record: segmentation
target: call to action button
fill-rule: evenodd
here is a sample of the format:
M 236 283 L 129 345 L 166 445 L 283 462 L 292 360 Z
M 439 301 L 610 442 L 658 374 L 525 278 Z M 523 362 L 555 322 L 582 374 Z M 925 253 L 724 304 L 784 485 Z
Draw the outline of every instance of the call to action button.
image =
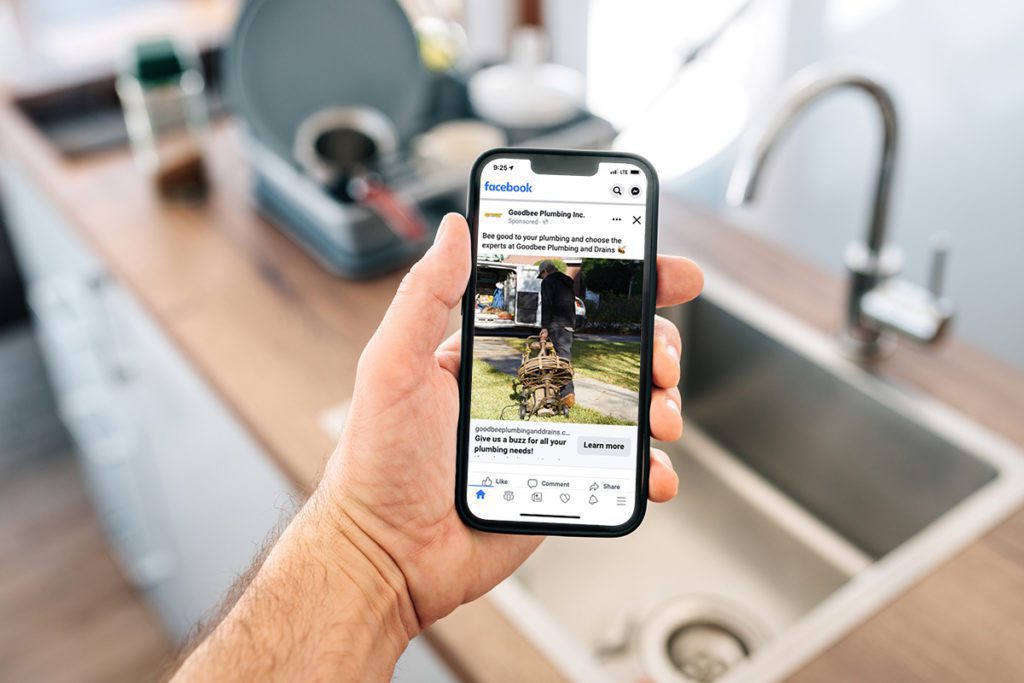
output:
M 620 455 L 629 454 L 631 451 L 630 445 L 631 439 L 625 438 L 603 437 L 588 437 L 584 436 L 578 438 L 578 453 L 584 455 Z

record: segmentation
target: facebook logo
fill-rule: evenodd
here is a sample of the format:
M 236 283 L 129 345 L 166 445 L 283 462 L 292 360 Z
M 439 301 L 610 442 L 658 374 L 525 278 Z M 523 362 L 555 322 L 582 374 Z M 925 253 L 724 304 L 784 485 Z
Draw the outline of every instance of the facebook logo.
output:
M 532 193 L 532 183 L 514 184 L 510 182 L 498 183 L 494 183 L 486 180 L 483 185 L 485 191 L 494 192 L 527 193 Z

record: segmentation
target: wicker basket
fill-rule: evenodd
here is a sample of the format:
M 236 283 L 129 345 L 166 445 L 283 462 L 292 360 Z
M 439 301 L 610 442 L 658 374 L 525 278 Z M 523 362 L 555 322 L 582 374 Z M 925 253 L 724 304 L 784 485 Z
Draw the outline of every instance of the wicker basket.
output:
M 519 404 L 520 419 L 527 419 L 545 410 L 555 414 L 568 415 L 569 408 L 563 401 L 560 394 L 563 389 L 574 377 L 574 372 L 571 362 L 556 355 L 552 343 L 537 336 L 530 336 L 525 342 L 521 365 L 517 372 L 516 379 L 513 383 L 513 394 Z

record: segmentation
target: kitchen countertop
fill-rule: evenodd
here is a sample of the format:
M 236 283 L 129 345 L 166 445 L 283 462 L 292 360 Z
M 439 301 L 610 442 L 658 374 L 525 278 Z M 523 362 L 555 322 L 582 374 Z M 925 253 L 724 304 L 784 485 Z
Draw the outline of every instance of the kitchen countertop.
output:
M 212 139 L 212 194 L 207 204 L 192 206 L 162 202 L 135 169 L 125 148 L 70 161 L 62 157 L 0 92 L 0 153 L 20 168 L 103 259 L 115 277 L 127 286 L 300 489 L 311 490 L 333 445 L 321 419 L 350 396 L 358 355 L 379 321 L 403 273 L 398 273 L 362 283 L 334 278 L 254 211 L 250 196 L 250 175 L 239 153 L 237 134 L 231 122 L 217 124 Z M 1010 636 L 1024 634 L 1024 510 L 1020 510 L 806 665 L 792 680 L 819 681 L 995 679 L 1024 670 L 1024 649 L 1015 646 Z M 824 331 L 836 330 L 841 322 L 844 282 L 805 263 L 788 252 L 685 204 L 666 198 L 662 202 L 661 250 L 693 257 Z M 890 382 L 928 392 L 1024 447 L 1024 374 L 955 339 L 932 351 L 905 345 L 877 371 Z M 562 679 L 549 661 L 485 597 L 462 608 L 428 630 L 428 639 L 457 674 L 470 681 Z

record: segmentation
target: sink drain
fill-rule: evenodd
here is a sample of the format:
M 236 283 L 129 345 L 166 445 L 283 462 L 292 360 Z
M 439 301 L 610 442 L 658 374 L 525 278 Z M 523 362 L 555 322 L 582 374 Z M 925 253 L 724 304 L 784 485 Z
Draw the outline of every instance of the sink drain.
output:
M 671 681 L 679 683 L 713 683 L 747 658 L 765 642 L 767 631 L 757 618 L 730 602 L 708 596 L 684 596 L 662 604 L 645 621 L 638 634 L 638 650 L 644 668 L 656 681 Z
M 670 636 L 667 645 L 668 656 L 673 665 L 687 678 L 704 683 L 711 683 L 723 675 L 734 665 L 748 656 L 750 651 L 743 639 L 723 625 L 712 623 L 691 623 L 683 626 Z

